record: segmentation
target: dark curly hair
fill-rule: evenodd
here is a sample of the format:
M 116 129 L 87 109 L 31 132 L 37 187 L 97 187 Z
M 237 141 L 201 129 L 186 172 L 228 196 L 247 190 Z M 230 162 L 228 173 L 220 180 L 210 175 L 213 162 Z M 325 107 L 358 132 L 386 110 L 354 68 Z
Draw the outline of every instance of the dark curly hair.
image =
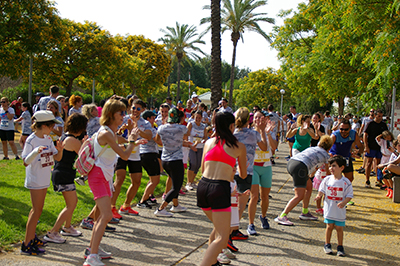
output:
M 66 122 L 65 125 L 65 131 L 71 133 L 75 134 L 84 132 L 86 130 L 88 119 L 83 115 L 79 113 L 74 113 L 68 117 Z

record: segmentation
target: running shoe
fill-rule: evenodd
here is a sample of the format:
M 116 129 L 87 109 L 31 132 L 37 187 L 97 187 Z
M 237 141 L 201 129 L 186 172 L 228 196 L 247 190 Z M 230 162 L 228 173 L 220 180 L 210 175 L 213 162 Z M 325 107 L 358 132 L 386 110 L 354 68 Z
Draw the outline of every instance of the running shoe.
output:
M 326 254 L 333 254 L 333 253 L 332 249 L 331 244 L 325 244 L 324 246 L 324 250 Z
M 371 171 L 370 176 L 376 176 L 376 175 L 375 171 Z
M 190 191 L 194 189 L 192 185 L 189 183 L 185 186 L 185 187 L 187 191 Z
M 376 187 L 382 187 L 384 184 L 380 181 L 376 181 L 375 184 Z
M 71 236 L 75 237 L 83 235 L 81 234 L 83 233 L 77 230 L 72 226 L 68 227 L 70 228 L 63 227 L 60 233 L 61 235 L 66 236 Z
M 248 239 L 248 235 L 246 235 L 242 233 L 238 230 L 234 230 L 231 234 L 231 239 L 234 240 L 246 240 Z
M 211 265 L 212 266 L 221 266 L 222 265 L 217 259 L 217 262 L 216 263 Z
M 182 206 L 179 204 L 176 206 L 172 206 L 170 210 L 170 212 L 176 213 L 183 212 L 187 211 L 187 208 Z
M 320 209 L 316 209 L 315 212 L 319 215 L 323 215 L 324 211 L 323 213 L 323 208 L 318 208 Z
M 147 201 L 145 201 L 141 203 L 139 202 L 137 205 L 137 207 L 142 208 L 152 209 L 152 206 L 149 205 Z
M 286 217 L 288 216 L 280 217 L 279 216 L 275 218 L 274 221 L 281 225 L 291 226 L 295 225 Z
M 84 263 L 83 262 L 83 266 L 103 266 L 105 265 L 101 260 L 100 256 L 97 254 L 90 254 L 86 259 Z
M 365 188 L 371 188 L 370 181 L 366 181 L 365 184 Z
M 240 250 L 235 246 L 234 246 L 232 241 L 230 238 L 228 241 L 227 247 L 230 251 L 234 252 L 238 252 Z
M 344 257 L 345 255 L 344 249 L 343 246 L 339 245 L 337 247 L 337 256 L 339 256 Z
M 185 195 L 186 193 L 181 189 L 180 188 L 179 194 L 181 195 Z
M 268 220 L 266 217 L 262 217 L 262 215 L 259 216 L 259 217 L 262 224 L 263 229 L 269 229 L 270 227 Z
M 47 241 L 42 240 L 38 238 L 36 234 L 35 233 L 35 238 L 33 240 L 34 245 L 39 247 L 43 247 L 47 245 Z
M 93 219 L 89 219 L 91 218 L 87 219 L 83 219 L 80 225 L 82 227 L 80 228 L 91 230 L 93 229 L 94 223 Z
M 232 251 L 230 249 L 226 248 L 227 249 L 223 249 L 222 252 L 230 259 L 236 259 L 236 255 L 232 253 Z
M 112 207 L 112 210 L 113 218 L 120 219 L 118 220 L 122 219 L 122 216 L 119 214 L 117 209 L 115 208 L 117 207 Z
M 254 224 L 249 224 L 247 230 L 248 234 L 251 235 L 257 235 L 257 234 Z
M 104 251 L 99 245 L 98 250 L 98 255 L 99 255 L 101 259 L 110 259 L 112 257 L 112 253 L 110 252 L 108 252 Z M 90 254 L 91 251 L 90 248 L 86 248 L 84 252 L 84 258 L 87 259 L 87 258 Z
M 45 241 L 59 244 L 62 244 L 66 242 L 66 239 L 62 238 L 59 234 L 58 232 L 53 232 L 55 233 L 48 232 L 44 237 L 44 239 Z
M 318 217 L 314 216 L 309 212 L 307 214 L 303 214 L 303 212 L 299 217 L 300 220 L 318 220 Z
M 346 204 L 349 205 L 354 205 L 356 204 L 352 201 L 350 201 Z
M 34 244 L 34 240 L 31 240 L 27 246 L 26 247 L 24 243 L 21 244 L 21 248 L 20 253 L 22 255 L 31 255 L 36 256 L 42 253 L 45 253 L 45 250 L 40 248 Z
M 113 217 L 108 223 L 111 224 L 117 224 L 121 221 L 118 219 Z
M 163 210 L 159 210 L 157 207 L 157 209 L 154 213 L 156 216 L 161 217 L 172 217 L 173 215 L 173 213 L 167 212 L 165 208 Z
M 15 158 L 15 160 L 20 160 L 21 158 L 17 155 Z
M 217 261 L 222 264 L 230 264 L 231 260 L 223 253 L 220 253 L 217 258 Z
M 153 206 L 151 205 L 157 205 L 158 204 L 156 198 L 155 199 L 154 195 L 150 195 L 150 196 L 148 201 L 149 205 Z
M 270 160 L 272 165 L 275 165 L 276 164 L 273 158 L 271 156 Z
M 119 210 L 119 214 L 125 214 L 134 216 L 138 216 L 139 214 L 140 213 L 134 210 L 129 206 L 125 208 L 122 205 Z
M 3 160 L 9 160 L 9 158 L 7 157 L 3 157 Z
M 107 225 L 105 229 L 105 232 L 115 232 L 116 230 L 116 228 L 115 227 L 111 227 Z
M 360 173 L 360 171 L 364 171 L 366 170 L 362 167 L 359 168 L 354 171 L 356 171 Z

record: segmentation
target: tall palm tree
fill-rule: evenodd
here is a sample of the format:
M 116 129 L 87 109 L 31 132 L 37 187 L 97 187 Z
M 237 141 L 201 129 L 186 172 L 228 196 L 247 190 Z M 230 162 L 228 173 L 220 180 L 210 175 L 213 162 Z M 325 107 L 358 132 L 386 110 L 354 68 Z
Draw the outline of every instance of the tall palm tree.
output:
M 268 35 L 264 32 L 258 24 L 258 22 L 265 22 L 274 24 L 275 20 L 266 16 L 268 13 L 254 13 L 256 8 L 267 5 L 267 0 L 222 0 L 223 6 L 221 10 L 221 16 L 222 34 L 228 29 L 231 33 L 231 39 L 233 43 L 233 51 L 231 69 L 230 91 L 229 104 L 232 104 L 232 100 L 236 54 L 237 43 L 241 37 L 243 42 L 243 34 L 246 30 L 255 32 L 261 35 L 270 43 L 272 41 Z M 200 24 L 210 23 L 211 19 L 210 17 L 201 19 Z M 206 5 L 202 9 L 210 9 L 210 6 Z M 206 31 L 207 31 L 211 28 L 209 27 Z
M 202 35 L 197 35 L 197 28 L 193 25 L 189 27 L 189 25 L 185 24 L 180 25 L 177 21 L 175 28 L 171 27 L 166 27 L 167 30 L 163 29 L 159 30 L 164 33 L 164 37 L 159 39 L 159 41 L 162 41 L 171 52 L 172 50 L 172 56 L 176 57 L 177 63 L 177 90 L 176 101 L 180 100 L 180 79 L 181 65 L 182 59 L 189 57 L 200 58 L 195 52 L 199 52 L 204 54 L 201 49 L 195 46 L 197 44 L 205 44 L 205 42 L 201 40 Z
M 218 107 L 218 102 L 221 98 L 222 94 L 222 82 L 221 59 L 221 14 L 220 12 L 221 0 L 211 0 L 211 19 L 210 17 L 211 25 L 211 36 L 212 34 L 211 41 L 212 45 L 211 58 L 211 102 L 212 100 L 211 107 L 212 109 Z

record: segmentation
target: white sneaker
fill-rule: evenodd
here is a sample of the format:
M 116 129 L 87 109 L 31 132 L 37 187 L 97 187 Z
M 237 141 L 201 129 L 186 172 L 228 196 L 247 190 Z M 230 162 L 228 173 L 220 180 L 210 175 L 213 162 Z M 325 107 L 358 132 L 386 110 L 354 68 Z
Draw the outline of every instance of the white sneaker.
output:
M 98 250 L 98 255 L 99 255 L 101 259 L 110 259 L 112 257 L 112 253 L 110 252 L 108 252 L 104 251 L 99 245 Z M 90 254 L 90 248 L 86 248 L 84 254 L 84 258 L 87 259 L 87 258 Z
M 166 211 L 165 207 L 163 210 L 159 210 L 157 209 L 154 213 L 156 216 L 161 217 L 171 217 L 174 215 L 171 213 Z
M 234 254 L 233 253 L 230 249 L 226 248 L 227 249 L 223 249 L 222 252 L 230 259 L 236 259 L 236 255 Z
M 73 227 L 72 226 L 68 228 L 64 227 L 62 229 L 60 233 L 61 235 L 66 236 L 73 236 L 75 237 L 83 235 L 81 234 L 83 233 L 77 230 Z
M 190 191 L 194 189 L 192 185 L 189 183 L 185 186 L 185 187 L 187 191 Z
M 222 264 L 230 264 L 231 260 L 223 253 L 220 253 L 217 258 L 217 261 Z
M 101 260 L 100 256 L 97 254 L 90 254 L 86 259 L 84 263 L 83 262 L 83 266 L 103 266 L 105 265 Z
M 49 231 L 44 237 L 44 239 L 45 241 L 54 243 L 61 244 L 66 242 L 66 239 L 62 238 L 59 234 L 58 232 L 50 233 Z
M 188 209 L 187 208 L 182 206 L 178 204 L 177 206 L 172 206 L 170 210 L 170 211 L 174 213 L 184 212 Z

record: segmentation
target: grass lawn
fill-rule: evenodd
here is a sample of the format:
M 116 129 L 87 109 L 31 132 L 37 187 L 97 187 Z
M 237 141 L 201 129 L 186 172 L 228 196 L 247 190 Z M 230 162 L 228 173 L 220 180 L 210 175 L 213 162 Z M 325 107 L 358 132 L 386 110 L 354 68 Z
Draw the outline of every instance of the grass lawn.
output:
M 0 252 L 3 248 L 6 250 L 10 248 L 10 244 L 20 242 L 24 237 L 26 224 L 31 205 L 29 190 L 24 187 L 25 173 L 25 168 L 21 161 L 9 160 L 11 161 L 0 161 Z M 65 203 L 61 193 L 54 192 L 50 184 L 47 194 L 43 211 L 36 232 L 42 234 L 51 229 L 57 218 L 60 211 L 65 207 Z M 77 224 L 85 217 L 89 214 L 94 205 L 93 197 L 88 185 L 84 186 L 77 185 L 78 204 L 73 216 L 72 223 Z M 135 204 L 142 196 L 148 180 L 147 172 L 143 171 L 142 183 L 134 200 Z M 121 190 L 121 193 L 116 205 L 119 206 L 123 203 L 125 197 L 126 191 L 130 184 L 130 179 L 128 176 Z M 166 176 L 161 176 L 161 180 L 155 191 L 155 195 L 161 195 L 165 188 Z

